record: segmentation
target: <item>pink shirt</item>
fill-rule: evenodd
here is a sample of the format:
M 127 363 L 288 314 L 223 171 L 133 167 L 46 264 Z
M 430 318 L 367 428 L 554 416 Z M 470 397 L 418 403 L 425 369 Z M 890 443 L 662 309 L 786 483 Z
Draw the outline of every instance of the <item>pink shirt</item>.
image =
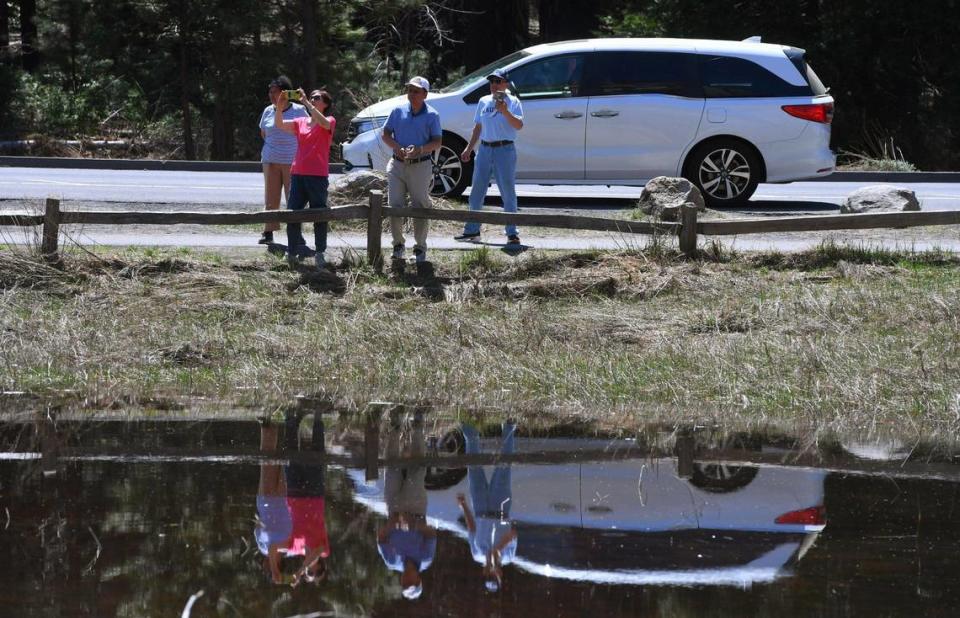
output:
M 298 145 L 297 152 L 291 168 L 291 174 L 328 177 L 329 173 L 329 153 L 336 122 L 335 117 L 326 117 L 330 124 L 330 128 L 326 129 L 318 124 L 310 126 L 310 118 L 296 118 L 292 120 L 296 125 L 296 136 Z
M 323 548 L 321 557 L 328 557 L 330 552 L 328 536 L 325 524 L 325 499 L 321 497 L 287 497 L 287 501 L 290 511 L 293 529 L 288 542 L 287 555 L 305 555 L 309 549 L 318 548 Z

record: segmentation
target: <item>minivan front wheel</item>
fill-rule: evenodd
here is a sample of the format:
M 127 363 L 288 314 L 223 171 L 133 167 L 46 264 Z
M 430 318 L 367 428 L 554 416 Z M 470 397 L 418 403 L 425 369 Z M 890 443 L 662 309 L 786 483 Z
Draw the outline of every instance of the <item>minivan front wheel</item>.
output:
M 450 135 L 444 135 L 441 148 L 433 153 L 433 175 L 434 179 L 430 194 L 436 197 L 456 197 L 461 195 L 470 183 L 472 175 L 472 162 L 464 163 L 460 158 L 460 154 L 467 145 L 457 137 Z
M 685 176 L 699 188 L 707 204 L 712 207 L 737 206 L 746 203 L 755 191 L 760 181 L 761 165 L 759 158 L 753 149 L 742 143 L 731 140 L 708 142 L 697 147 L 688 160 Z

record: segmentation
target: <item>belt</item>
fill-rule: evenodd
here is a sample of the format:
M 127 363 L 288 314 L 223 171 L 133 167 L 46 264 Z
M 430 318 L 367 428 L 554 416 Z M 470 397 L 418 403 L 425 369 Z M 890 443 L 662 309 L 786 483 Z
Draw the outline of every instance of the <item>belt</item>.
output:
M 416 159 L 403 159 L 393 154 L 392 158 L 400 162 L 408 164 L 413 164 L 433 159 L 431 155 L 427 155 Z
M 486 141 L 481 140 L 481 144 L 484 146 L 492 147 L 494 148 L 508 145 L 513 144 L 513 140 Z

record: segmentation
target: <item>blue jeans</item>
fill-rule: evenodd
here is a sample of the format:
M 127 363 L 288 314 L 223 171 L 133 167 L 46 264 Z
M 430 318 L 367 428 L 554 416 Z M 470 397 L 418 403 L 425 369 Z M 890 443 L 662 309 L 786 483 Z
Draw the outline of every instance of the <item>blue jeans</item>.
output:
M 477 516 L 508 517 L 512 499 L 511 480 L 511 469 L 509 463 L 496 466 L 489 483 L 482 465 L 468 466 L 468 483 L 474 511 Z M 479 436 L 475 427 L 464 423 L 461 428 L 465 438 L 467 454 L 479 454 Z M 501 454 L 507 455 L 513 453 L 515 428 L 514 424 L 504 424 L 501 450 Z
M 287 208 L 291 210 L 303 210 L 309 202 L 309 208 L 327 208 L 328 178 L 320 176 L 312 176 L 293 174 L 291 178 L 291 185 L 287 203 Z M 302 223 L 287 223 L 288 251 L 290 255 L 301 255 L 305 253 L 306 242 L 302 236 Z M 314 223 L 315 243 L 317 253 L 322 253 L 326 251 L 327 245 L 328 221 Z
M 515 145 L 511 144 L 505 146 L 493 147 L 481 145 L 477 151 L 474 163 L 471 192 L 469 198 L 469 207 L 471 211 L 480 210 L 487 192 L 489 181 L 492 174 L 499 189 L 503 203 L 504 211 L 508 213 L 517 213 L 517 200 L 515 187 L 516 165 L 517 157 Z M 464 234 L 474 234 L 480 232 L 481 224 L 476 222 L 468 222 L 464 228 Z M 514 225 L 507 225 L 504 230 L 507 236 L 518 235 L 518 228 Z

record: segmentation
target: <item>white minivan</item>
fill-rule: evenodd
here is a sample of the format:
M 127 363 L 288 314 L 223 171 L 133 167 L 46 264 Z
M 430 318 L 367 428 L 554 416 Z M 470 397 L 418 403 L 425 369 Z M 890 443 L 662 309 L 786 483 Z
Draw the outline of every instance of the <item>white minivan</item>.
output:
M 836 158 L 829 145 L 834 102 L 799 48 L 763 43 L 756 37 L 743 41 L 676 39 L 595 39 L 543 44 L 517 51 L 429 94 L 428 103 L 440 113 L 443 130 L 443 147 L 434 157 L 434 195 L 460 195 L 471 182 L 472 164 L 458 159 L 472 130 L 475 105 L 489 91 L 485 76 L 498 67 L 506 71 L 513 91 L 523 101 L 524 127 L 517 139 L 517 180 L 518 184 L 571 185 L 642 185 L 655 176 L 685 176 L 698 186 L 711 206 L 739 205 L 749 199 L 760 182 L 785 182 L 831 174 Z M 380 129 L 392 109 L 406 101 L 402 95 L 366 107 L 351 122 L 343 149 L 344 166 L 385 169 L 391 151 L 382 142 Z

